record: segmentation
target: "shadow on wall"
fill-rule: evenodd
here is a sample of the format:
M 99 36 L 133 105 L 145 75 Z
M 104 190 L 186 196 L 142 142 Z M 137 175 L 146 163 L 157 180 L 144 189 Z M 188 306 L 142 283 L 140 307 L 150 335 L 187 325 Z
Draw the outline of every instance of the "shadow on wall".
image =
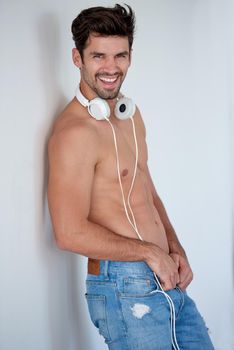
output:
M 47 144 L 52 124 L 59 112 L 63 109 L 67 102 L 59 85 L 58 76 L 62 66 L 59 59 L 61 57 L 60 46 L 59 24 L 55 15 L 50 13 L 42 15 L 38 22 L 38 41 L 40 56 L 42 87 L 44 91 L 44 106 L 45 114 L 40 128 L 36 136 L 34 157 L 36 166 L 35 168 L 35 201 L 37 217 L 35 219 L 36 226 L 35 230 L 38 236 L 39 256 L 45 271 L 47 289 L 45 292 L 48 298 L 46 307 L 48 311 L 48 337 L 50 341 L 50 350 L 85 350 L 90 349 L 90 344 L 82 311 L 84 307 L 85 299 L 79 288 L 84 282 L 81 272 L 81 259 L 78 255 L 65 252 L 58 250 L 54 241 L 52 228 L 48 210 L 46 193 L 47 187 L 48 164 L 47 159 Z

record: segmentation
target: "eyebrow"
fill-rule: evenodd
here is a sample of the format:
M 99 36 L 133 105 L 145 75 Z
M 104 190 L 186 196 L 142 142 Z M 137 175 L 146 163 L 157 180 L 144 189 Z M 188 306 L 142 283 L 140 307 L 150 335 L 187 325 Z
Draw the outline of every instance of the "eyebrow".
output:
M 92 51 L 91 53 L 90 51 L 90 55 L 104 55 L 104 53 L 96 51 Z
M 105 53 L 100 52 L 96 51 L 92 51 L 91 53 L 90 51 L 90 56 L 95 55 L 103 55 L 104 57 Z M 129 55 L 129 51 L 125 50 L 125 51 L 120 52 L 116 54 L 115 55 L 115 56 L 122 55 Z
M 125 51 L 120 52 L 115 55 L 129 55 L 129 51 L 125 50 Z

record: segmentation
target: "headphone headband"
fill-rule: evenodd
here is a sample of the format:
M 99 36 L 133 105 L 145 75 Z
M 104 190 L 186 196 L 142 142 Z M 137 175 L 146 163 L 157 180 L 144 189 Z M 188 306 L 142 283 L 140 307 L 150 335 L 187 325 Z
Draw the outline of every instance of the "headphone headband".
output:
M 104 99 L 97 97 L 91 100 L 88 100 L 82 93 L 80 89 L 80 85 L 78 85 L 76 91 L 76 97 L 77 99 L 81 104 L 82 105 L 87 108 L 90 115 L 97 120 L 105 120 L 109 118 L 110 116 L 110 108 L 108 102 Z M 130 118 L 134 115 L 136 108 L 134 102 L 130 99 L 126 97 L 122 97 L 117 100 L 117 101 L 114 112 L 116 117 L 119 119 L 124 120 Z
M 76 97 L 81 104 L 85 107 L 88 107 L 89 105 L 89 100 L 85 98 L 85 97 L 81 92 L 79 84 L 76 89 Z

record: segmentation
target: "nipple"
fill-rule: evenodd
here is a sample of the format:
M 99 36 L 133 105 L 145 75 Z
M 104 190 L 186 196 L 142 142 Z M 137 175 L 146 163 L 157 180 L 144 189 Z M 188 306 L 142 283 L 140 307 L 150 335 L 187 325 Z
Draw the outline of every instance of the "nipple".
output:
M 121 174 L 122 177 L 124 177 L 128 175 L 128 169 L 124 169 Z

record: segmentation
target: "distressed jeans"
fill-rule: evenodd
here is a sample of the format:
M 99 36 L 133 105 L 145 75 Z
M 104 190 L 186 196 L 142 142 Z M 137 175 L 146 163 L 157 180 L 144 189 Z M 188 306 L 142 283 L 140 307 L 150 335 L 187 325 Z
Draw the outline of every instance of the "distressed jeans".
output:
M 170 314 L 170 306 L 164 294 L 158 292 L 160 289 L 155 279 L 152 271 L 146 263 L 138 262 L 101 261 L 99 275 L 88 274 L 86 281 L 86 297 L 89 311 L 92 322 L 98 328 L 99 332 L 104 338 L 107 345 L 110 350 L 172 350 Z M 214 349 L 208 334 L 206 326 L 203 319 L 199 313 L 194 302 L 187 294 L 187 292 L 177 288 L 166 292 L 170 297 L 174 303 L 176 320 L 176 337 L 180 350 L 209 350 Z

